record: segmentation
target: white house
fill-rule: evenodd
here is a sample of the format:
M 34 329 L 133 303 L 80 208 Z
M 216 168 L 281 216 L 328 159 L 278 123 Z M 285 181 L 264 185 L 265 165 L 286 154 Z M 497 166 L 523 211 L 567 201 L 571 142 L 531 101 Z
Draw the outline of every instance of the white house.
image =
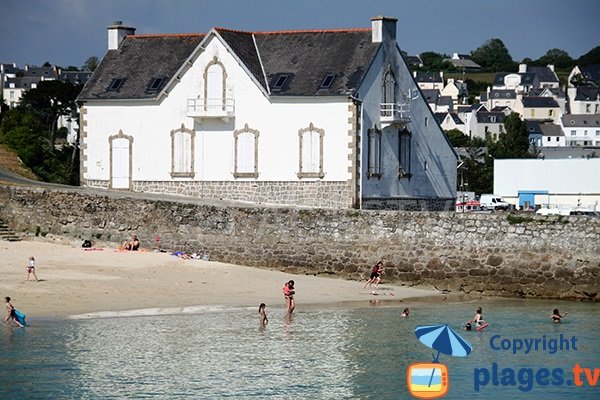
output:
M 576 114 L 565 114 L 560 119 L 560 123 L 566 139 L 566 146 L 600 146 L 600 115 Z
M 569 108 L 571 114 L 600 114 L 600 88 L 593 86 L 581 86 L 577 87 L 568 87 Z
M 135 29 L 116 23 L 109 27 L 109 49 L 80 95 L 81 115 L 81 181 L 83 186 L 147 192 L 179 194 L 207 198 L 315 207 L 434 210 L 453 210 L 456 191 L 457 156 L 437 123 L 404 61 L 396 40 L 396 18 L 374 17 L 370 29 L 251 32 L 214 28 L 206 34 L 134 35 Z

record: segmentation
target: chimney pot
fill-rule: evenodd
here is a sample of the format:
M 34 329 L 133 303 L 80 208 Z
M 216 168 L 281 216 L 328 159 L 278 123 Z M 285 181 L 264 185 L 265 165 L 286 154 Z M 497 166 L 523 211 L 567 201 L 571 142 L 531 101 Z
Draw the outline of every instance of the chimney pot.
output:
M 108 50 L 117 50 L 120 44 L 126 36 L 135 34 L 136 28 L 123 25 L 121 21 L 114 21 L 112 25 L 108 27 Z

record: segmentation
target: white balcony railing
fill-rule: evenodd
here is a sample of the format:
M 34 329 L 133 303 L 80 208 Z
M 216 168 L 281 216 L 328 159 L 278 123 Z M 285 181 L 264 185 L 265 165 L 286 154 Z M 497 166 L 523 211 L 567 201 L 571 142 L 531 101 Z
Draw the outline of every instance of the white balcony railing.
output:
M 410 112 L 410 103 L 381 103 L 381 110 L 380 119 L 381 123 L 390 124 L 406 124 L 411 121 Z
M 194 99 L 188 99 L 187 104 L 187 116 L 194 118 L 221 118 L 226 120 L 235 116 L 235 100 L 232 98 L 198 98 Z

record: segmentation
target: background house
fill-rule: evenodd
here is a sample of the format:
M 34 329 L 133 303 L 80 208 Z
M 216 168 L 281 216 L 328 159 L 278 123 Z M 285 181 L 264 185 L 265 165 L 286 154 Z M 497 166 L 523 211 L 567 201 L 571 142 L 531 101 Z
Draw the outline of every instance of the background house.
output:
M 134 35 L 135 29 L 116 23 L 109 27 L 109 50 L 79 96 L 82 107 L 81 156 L 82 186 L 177 194 L 206 198 L 315 207 L 434 210 L 453 209 L 456 190 L 456 155 L 435 119 L 405 63 L 396 41 L 396 18 L 375 17 L 370 29 L 249 32 L 215 28 L 206 34 Z

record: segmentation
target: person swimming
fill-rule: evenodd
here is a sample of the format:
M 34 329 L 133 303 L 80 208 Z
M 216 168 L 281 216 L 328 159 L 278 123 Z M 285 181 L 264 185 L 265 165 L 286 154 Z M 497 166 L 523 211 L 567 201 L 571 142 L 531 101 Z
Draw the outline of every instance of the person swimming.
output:
M 265 309 L 266 308 L 266 304 L 265 303 L 261 303 L 259 306 L 258 311 L 261 326 L 265 326 L 268 322 L 268 320 Z
M 402 318 L 408 318 L 409 316 L 409 308 L 404 308 L 404 309 L 401 315 Z
M 553 313 L 550 317 L 553 321 L 555 323 L 560 323 L 562 318 L 566 316 L 568 313 L 569 312 L 565 312 L 565 313 L 561 315 L 559 311 L 559 309 L 555 309 L 554 308 Z

